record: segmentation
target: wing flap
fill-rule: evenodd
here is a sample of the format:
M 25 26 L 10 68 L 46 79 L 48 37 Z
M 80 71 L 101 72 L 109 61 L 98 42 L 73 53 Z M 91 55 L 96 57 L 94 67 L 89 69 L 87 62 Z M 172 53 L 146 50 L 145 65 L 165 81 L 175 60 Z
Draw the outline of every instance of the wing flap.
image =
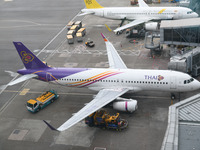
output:
M 96 97 L 89 103 L 84 107 L 68 120 L 58 128 L 55 130 L 59 131 L 63 131 L 69 128 L 75 124 L 82 120 L 89 115 L 106 105 L 111 102 L 118 97 L 122 95 L 128 91 L 129 89 L 104 89 L 100 90 Z

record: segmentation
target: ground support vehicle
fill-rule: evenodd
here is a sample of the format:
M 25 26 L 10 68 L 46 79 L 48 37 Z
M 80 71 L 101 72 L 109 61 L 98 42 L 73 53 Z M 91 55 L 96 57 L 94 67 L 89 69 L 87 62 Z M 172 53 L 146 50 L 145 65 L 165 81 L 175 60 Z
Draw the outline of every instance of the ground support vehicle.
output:
M 96 45 L 92 42 L 94 41 L 89 41 L 85 42 L 85 45 L 89 47 L 94 47 Z
M 54 102 L 59 96 L 56 92 L 57 91 L 51 90 L 50 90 L 46 92 L 39 96 L 39 97 L 35 99 L 31 99 L 27 101 L 27 107 L 28 111 L 32 112 L 33 113 L 37 112 L 49 105 L 49 104 Z
M 123 119 L 120 119 L 119 114 L 118 112 L 116 115 L 110 116 L 106 111 L 102 110 L 99 111 L 95 112 L 90 115 L 89 116 L 85 118 L 85 122 L 88 126 L 92 127 L 93 126 L 99 127 L 105 129 L 113 129 L 117 131 L 120 131 L 126 128 L 127 128 L 128 124 L 128 121 Z

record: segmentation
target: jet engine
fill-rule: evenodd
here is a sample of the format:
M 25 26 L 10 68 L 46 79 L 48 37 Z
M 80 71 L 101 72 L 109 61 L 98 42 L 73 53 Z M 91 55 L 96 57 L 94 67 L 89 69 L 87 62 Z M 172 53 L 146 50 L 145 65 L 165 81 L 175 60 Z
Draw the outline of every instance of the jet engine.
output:
M 152 31 L 158 31 L 159 27 L 159 23 L 157 22 L 147 22 L 149 23 L 145 23 L 145 30 Z
M 116 99 L 117 100 L 113 102 L 113 109 L 121 111 L 126 111 L 131 113 L 135 111 L 135 109 L 136 111 L 138 107 L 137 105 L 137 101 L 132 99 L 129 99 L 121 98 L 120 97 Z

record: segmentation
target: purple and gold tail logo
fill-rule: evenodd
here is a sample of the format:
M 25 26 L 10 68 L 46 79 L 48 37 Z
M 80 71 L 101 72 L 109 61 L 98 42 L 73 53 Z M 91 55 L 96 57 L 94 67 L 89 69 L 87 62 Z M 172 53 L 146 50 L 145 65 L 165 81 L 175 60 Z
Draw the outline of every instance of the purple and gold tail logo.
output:
M 26 51 L 21 51 L 21 53 L 22 61 L 26 64 L 33 61 L 34 57 L 30 54 L 25 52 Z
M 160 75 L 158 75 L 158 81 L 160 81 L 164 79 L 164 77 Z

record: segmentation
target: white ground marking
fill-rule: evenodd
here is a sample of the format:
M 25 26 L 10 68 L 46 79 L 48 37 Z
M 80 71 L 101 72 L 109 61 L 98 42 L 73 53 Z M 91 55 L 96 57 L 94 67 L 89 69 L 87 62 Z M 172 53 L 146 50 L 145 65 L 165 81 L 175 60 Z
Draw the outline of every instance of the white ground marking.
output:
M 53 41 L 66 29 L 66 24 L 56 36 L 55 34 L 55 36 L 41 51 L 35 56 L 39 56 Z M 14 99 L 17 95 L 16 95 L 13 97 L 4 104 L 0 109 L 0 114 L 3 112 Z M 1 86 L 0 89 L 0 91 L 1 89 L 0 94 L 2 94 L 2 92 L 6 89 L 8 85 L 3 85 L 5 86 Z M 10 82 L 14 81 L 19 75 L 18 73 Z M 26 83 L 25 81 L 21 87 L 22 89 L 28 82 L 27 80 Z M 78 15 L 82 12 L 80 11 L 71 21 L 73 21 L 77 16 Z

